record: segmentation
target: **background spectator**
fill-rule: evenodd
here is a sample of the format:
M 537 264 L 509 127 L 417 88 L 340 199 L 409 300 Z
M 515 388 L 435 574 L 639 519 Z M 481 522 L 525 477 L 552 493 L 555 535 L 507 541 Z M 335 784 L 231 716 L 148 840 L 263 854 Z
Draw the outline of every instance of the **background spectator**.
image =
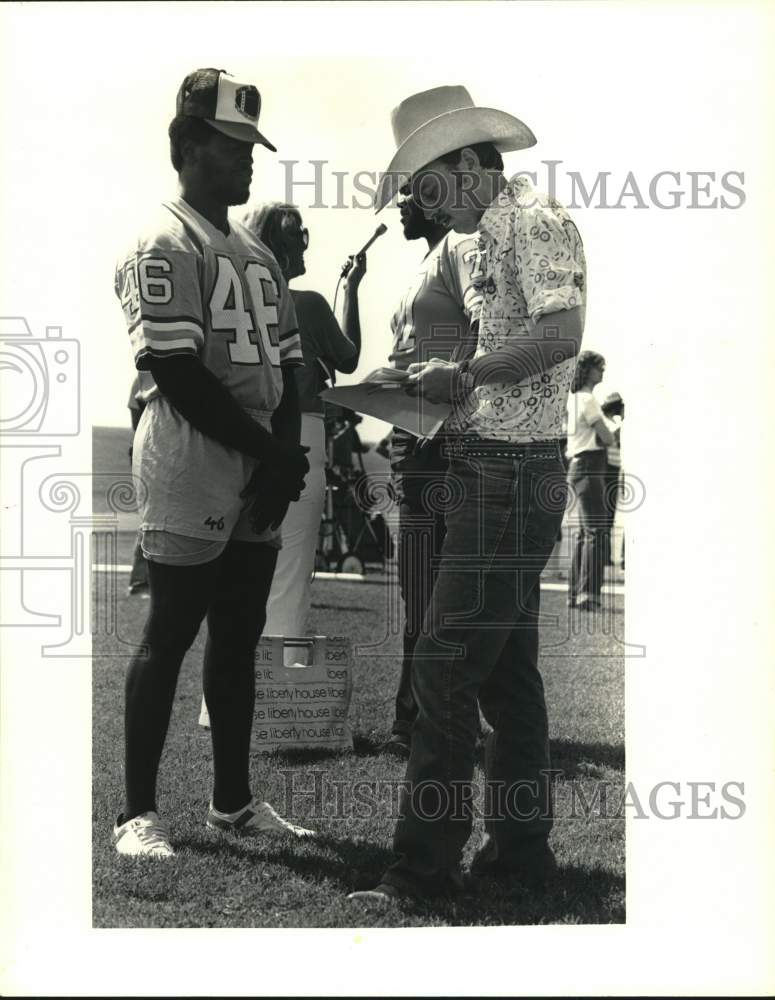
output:
M 574 493 L 580 522 L 571 561 L 568 604 L 591 612 L 600 608 L 603 577 L 603 539 L 608 521 L 605 499 L 606 448 L 614 444 L 614 438 L 593 391 L 602 379 L 605 369 L 605 358 L 592 351 L 581 351 L 568 400 L 568 482 Z
M 356 258 L 344 281 L 343 331 L 326 299 L 318 292 L 307 290 L 291 290 L 299 325 L 304 367 L 295 370 L 302 416 L 301 443 L 309 448 L 310 469 L 300 500 L 291 505 L 282 524 L 282 542 L 267 606 L 266 634 L 304 636 L 310 605 L 310 589 L 324 504 L 326 452 L 324 406 L 319 394 L 329 382 L 334 383 L 336 371 L 351 374 L 358 365 L 361 347 L 358 288 L 366 272 L 366 257 L 364 253 Z M 306 272 L 304 257 L 310 238 L 297 206 L 283 203 L 267 203 L 247 213 L 243 222 L 274 254 L 288 283 Z M 302 649 L 290 647 L 286 652 L 286 662 L 303 661 Z
M 622 467 L 621 456 L 621 426 L 624 416 L 624 402 L 619 393 L 613 392 L 607 396 L 602 405 L 601 409 L 608 422 L 614 438 L 614 443 L 606 448 L 606 467 L 604 477 L 604 499 L 607 519 L 603 537 L 603 566 L 614 565 L 613 550 L 613 531 L 619 494 Z

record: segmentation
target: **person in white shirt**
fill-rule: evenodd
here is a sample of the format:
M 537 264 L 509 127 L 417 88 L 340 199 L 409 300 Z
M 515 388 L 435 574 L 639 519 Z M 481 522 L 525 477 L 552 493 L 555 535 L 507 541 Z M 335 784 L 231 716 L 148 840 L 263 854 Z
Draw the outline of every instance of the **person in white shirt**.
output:
M 606 448 L 614 444 L 614 437 L 600 405 L 594 395 L 594 387 L 601 382 L 605 371 L 605 359 L 594 351 L 582 351 L 579 356 L 567 405 L 568 426 L 567 455 L 569 460 L 568 484 L 576 501 L 579 525 L 571 562 L 568 603 L 582 610 L 593 611 L 600 609 L 604 553 L 603 538 L 607 522 L 605 497 Z

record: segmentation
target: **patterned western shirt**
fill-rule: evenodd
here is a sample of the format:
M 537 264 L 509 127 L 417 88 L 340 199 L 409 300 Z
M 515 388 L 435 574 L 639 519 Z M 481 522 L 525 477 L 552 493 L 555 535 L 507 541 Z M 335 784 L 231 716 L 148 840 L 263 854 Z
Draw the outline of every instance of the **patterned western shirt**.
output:
M 476 359 L 508 346 L 519 338 L 535 339 L 538 320 L 547 314 L 578 307 L 585 308 L 586 265 L 581 238 L 567 211 L 554 199 L 534 192 L 525 177 L 515 176 L 487 209 L 479 222 L 478 265 L 475 275 L 476 287 L 481 289 L 482 299 Z M 476 388 L 453 420 L 457 431 L 516 443 L 551 439 L 562 436 L 568 395 L 576 363 L 574 357 L 516 383 L 496 383 Z

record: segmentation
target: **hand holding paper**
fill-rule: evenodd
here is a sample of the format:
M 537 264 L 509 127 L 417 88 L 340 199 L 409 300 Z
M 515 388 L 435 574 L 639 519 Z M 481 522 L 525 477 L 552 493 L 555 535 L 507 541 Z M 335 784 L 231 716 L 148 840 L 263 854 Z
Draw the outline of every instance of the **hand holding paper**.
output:
M 406 372 L 398 369 L 383 367 L 372 372 L 358 385 L 340 386 L 326 390 L 319 395 L 321 399 L 385 421 L 420 437 L 432 437 L 452 411 L 448 403 L 438 403 L 414 394 L 410 397 L 406 391 L 395 391 L 401 389 L 406 390 L 410 383 L 411 376 Z
M 459 372 L 458 364 L 434 358 L 427 362 L 410 364 L 408 371 L 410 384 L 407 388 L 407 392 L 413 396 L 419 396 L 431 403 L 451 403 L 455 394 L 455 386 Z

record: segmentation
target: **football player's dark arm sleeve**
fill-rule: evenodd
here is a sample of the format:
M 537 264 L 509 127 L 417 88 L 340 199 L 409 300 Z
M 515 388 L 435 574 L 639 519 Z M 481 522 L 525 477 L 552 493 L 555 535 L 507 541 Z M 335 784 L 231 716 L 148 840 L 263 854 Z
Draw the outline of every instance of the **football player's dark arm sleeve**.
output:
M 148 359 L 147 366 L 161 393 L 188 422 L 202 433 L 227 447 L 232 448 L 258 459 L 269 457 L 278 444 L 273 435 L 251 418 L 214 374 L 208 370 L 196 356 L 181 355 L 160 359 Z
M 283 393 L 279 403 L 271 418 L 271 424 L 274 436 L 286 444 L 299 445 L 301 433 L 301 416 L 298 389 L 293 368 L 285 365 L 282 369 L 283 385 Z

